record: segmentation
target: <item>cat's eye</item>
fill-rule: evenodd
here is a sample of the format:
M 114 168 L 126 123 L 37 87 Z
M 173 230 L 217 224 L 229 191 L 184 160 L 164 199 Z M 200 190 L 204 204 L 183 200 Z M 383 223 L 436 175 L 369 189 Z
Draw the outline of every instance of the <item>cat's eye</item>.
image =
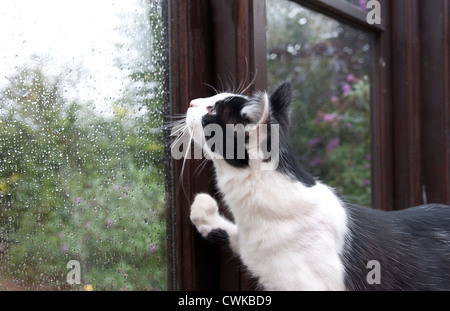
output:
M 213 107 L 208 107 L 208 114 L 211 115 L 216 115 L 216 109 L 213 105 Z

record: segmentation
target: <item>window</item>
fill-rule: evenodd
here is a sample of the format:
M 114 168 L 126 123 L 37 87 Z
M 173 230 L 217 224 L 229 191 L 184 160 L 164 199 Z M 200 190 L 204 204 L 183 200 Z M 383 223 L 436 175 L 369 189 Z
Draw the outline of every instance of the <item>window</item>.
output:
M 0 204 L 0 289 L 28 289 L 165 290 L 168 286 L 165 208 L 166 204 L 166 179 L 163 122 L 165 111 L 165 46 L 162 5 L 161 1 L 88 1 L 66 2 L 50 1 L 16 1 L 3 3 L 0 24 L 2 43 L 0 58 Z
M 373 46 L 374 38 L 372 33 L 367 33 L 304 7 L 294 2 L 267 0 L 267 29 L 268 87 L 275 86 L 284 81 L 290 81 L 294 87 L 290 135 L 292 145 L 300 163 L 314 176 L 318 176 L 322 181 L 335 188 L 351 202 L 371 206 L 371 176 L 370 107 L 373 60 Z

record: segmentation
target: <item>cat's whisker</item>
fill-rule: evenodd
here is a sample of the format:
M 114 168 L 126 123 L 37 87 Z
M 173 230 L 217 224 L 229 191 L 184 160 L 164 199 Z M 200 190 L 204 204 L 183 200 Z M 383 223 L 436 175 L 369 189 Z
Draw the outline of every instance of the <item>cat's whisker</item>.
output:
M 253 85 L 254 85 L 255 82 L 257 77 L 257 71 L 254 75 L 253 73 L 253 77 L 249 84 L 244 88 L 240 90 L 239 94 L 243 94 Z M 246 78 L 245 82 L 247 80 L 247 76 Z M 244 82 L 243 85 L 244 87 Z
M 181 120 L 177 120 L 169 122 L 166 123 L 163 128 L 171 130 L 171 136 L 175 136 L 174 133 L 178 133 L 181 130 L 187 127 L 185 120 L 185 119 Z
M 217 94 L 221 93 L 215 88 L 215 87 L 210 84 L 206 83 L 202 83 L 205 85 L 209 87 Z
M 224 90 L 224 85 L 223 81 L 219 75 L 218 78 L 221 86 L 221 90 Z
M 171 132 L 170 136 L 178 136 L 178 134 L 183 132 L 186 131 L 187 127 L 186 125 L 182 124 L 178 125 L 177 125 L 171 128 Z
M 174 148 L 179 145 L 180 142 L 187 144 L 190 144 L 192 138 L 187 136 L 189 135 L 189 134 L 187 130 L 185 130 L 175 138 L 171 145 L 171 148 Z
M 203 170 L 206 166 L 208 162 L 208 159 L 204 158 L 203 158 L 202 162 L 199 165 L 194 172 L 194 176 L 195 175 L 198 177 Z
M 187 194 L 184 187 L 183 186 L 183 177 L 184 173 L 185 165 L 187 159 L 187 155 L 191 152 L 191 148 L 193 136 L 190 133 L 189 138 L 189 142 L 188 147 L 184 156 L 183 162 L 180 173 L 179 182 L 179 187 L 182 187 L 183 191 L 183 192 L 187 198 Z
M 179 117 L 175 117 L 171 120 L 168 120 L 163 123 L 166 125 L 180 123 L 185 122 L 185 116 L 181 116 Z
M 172 120 L 174 121 L 169 121 L 165 122 L 163 126 L 166 127 L 172 127 L 185 123 L 185 120 Z

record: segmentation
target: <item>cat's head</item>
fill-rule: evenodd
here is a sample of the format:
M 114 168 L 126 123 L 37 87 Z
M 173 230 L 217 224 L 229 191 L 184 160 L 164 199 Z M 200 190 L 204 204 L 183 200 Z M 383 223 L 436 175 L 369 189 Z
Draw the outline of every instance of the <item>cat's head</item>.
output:
M 303 175 L 304 171 L 299 168 L 292 151 L 288 140 L 290 106 L 291 102 L 291 86 L 288 82 L 279 86 L 270 96 L 265 92 L 259 92 L 251 96 L 229 93 L 220 93 L 207 98 L 200 98 L 192 100 L 186 114 L 185 125 L 190 138 L 198 148 L 200 146 L 203 152 L 202 156 L 225 163 L 236 168 L 249 168 L 265 170 L 276 170 L 281 171 L 297 179 L 299 169 Z M 194 157 L 201 154 L 194 150 Z M 313 182 L 308 178 L 309 183 Z

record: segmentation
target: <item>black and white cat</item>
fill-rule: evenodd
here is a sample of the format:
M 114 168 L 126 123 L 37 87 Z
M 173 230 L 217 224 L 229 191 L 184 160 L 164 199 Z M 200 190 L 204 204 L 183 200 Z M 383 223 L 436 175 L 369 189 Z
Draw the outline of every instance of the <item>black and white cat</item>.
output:
M 197 194 L 191 208 L 191 220 L 203 237 L 208 239 L 218 234 L 226 236 L 231 248 L 241 259 L 263 289 L 270 290 L 450 290 L 450 206 L 429 204 L 402 211 L 386 212 L 349 204 L 340 199 L 333 190 L 311 176 L 297 163 L 288 139 L 291 86 L 286 83 L 278 87 L 270 97 L 264 91 L 250 97 L 239 94 L 221 93 L 211 97 L 192 100 L 186 115 L 185 123 L 174 131 L 187 135 L 197 146 L 201 146 L 205 156 L 213 160 L 218 188 L 234 218 L 234 223 L 220 215 L 216 200 L 208 194 Z M 277 150 L 277 155 L 267 156 L 267 152 Z M 266 152 L 260 152 L 264 144 Z M 270 141 L 272 148 L 266 147 Z M 244 153 L 238 153 L 244 147 Z

